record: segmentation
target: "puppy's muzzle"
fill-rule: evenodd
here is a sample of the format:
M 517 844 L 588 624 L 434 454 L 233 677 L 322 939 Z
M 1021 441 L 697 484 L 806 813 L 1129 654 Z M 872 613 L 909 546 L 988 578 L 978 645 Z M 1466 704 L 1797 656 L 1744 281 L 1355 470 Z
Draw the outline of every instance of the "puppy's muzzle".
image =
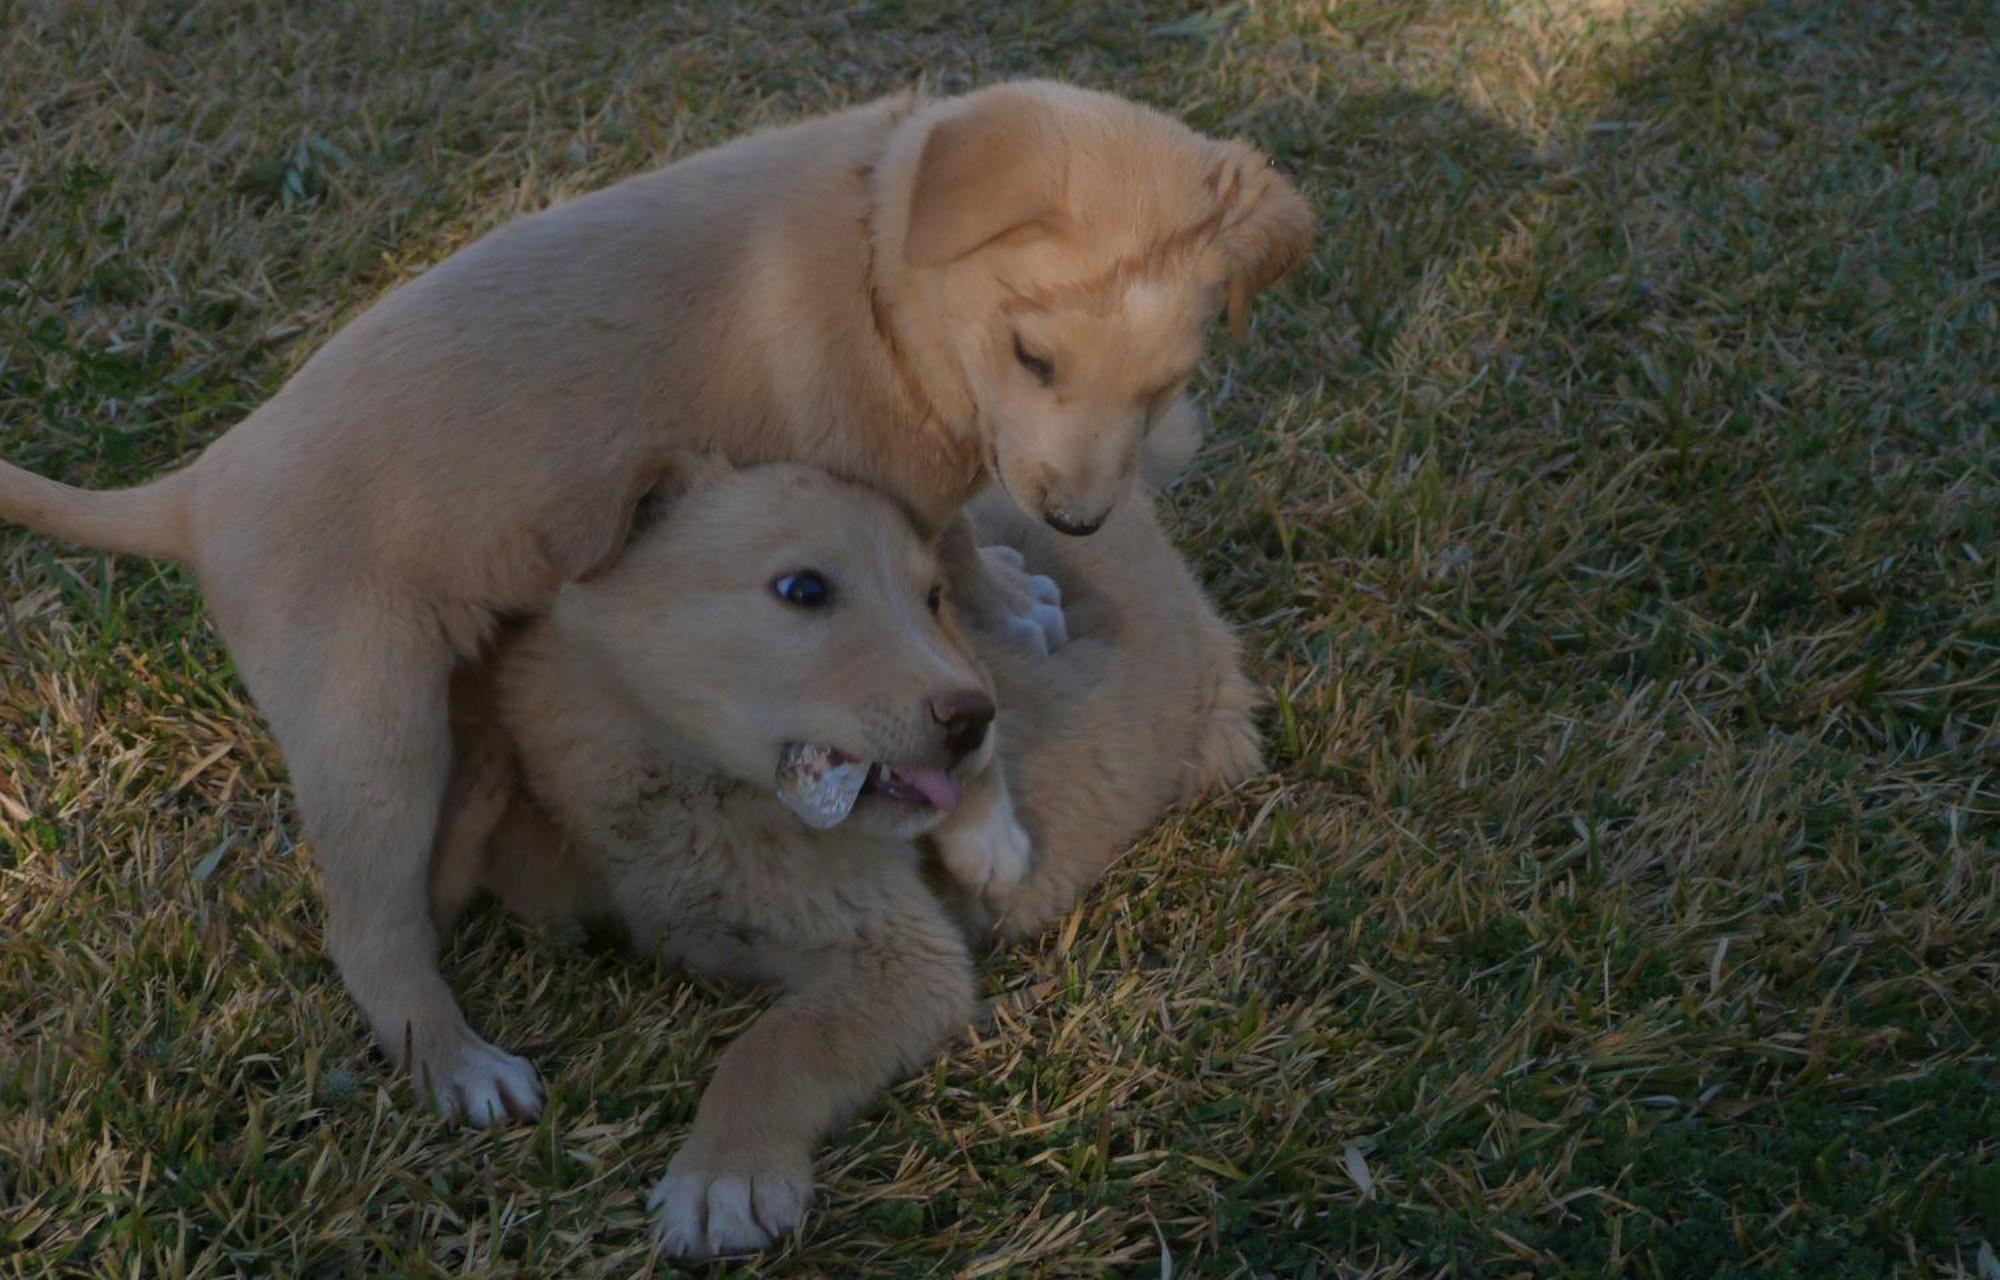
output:
M 1063 534 L 1071 536 L 1086 536 L 1093 533 L 1103 525 L 1109 513 L 1105 510 L 1088 516 L 1077 515 L 1068 507 L 1052 505 L 1044 508 L 1043 519 L 1050 527 Z

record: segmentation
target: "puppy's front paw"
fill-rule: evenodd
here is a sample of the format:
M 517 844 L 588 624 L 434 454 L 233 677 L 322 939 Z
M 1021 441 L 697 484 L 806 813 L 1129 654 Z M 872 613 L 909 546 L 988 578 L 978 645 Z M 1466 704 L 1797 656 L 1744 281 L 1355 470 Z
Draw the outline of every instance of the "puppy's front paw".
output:
M 648 1207 L 653 1216 L 655 1236 L 663 1252 L 680 1259 L 695 1260 L 760 1250 L 793 1231 L 802 1220 L 813 1196 L 809 1159 L 802 1157 L 758 1158 L 754 1153 L 737 1151 L 726 1159 L 702 1158 L 686 1147 L 670 1163 L 667 1172 L 649 1196 Z
M 981 900 L 996 911 L 1002 909 L 1029 869 L 1032 855 L 1032 840 L 1015 815 L 1011 802 L 995 803 L 989 812 L 973 824 L 945 827 L 935 836 L 941 861 L 957 881 L 980 896 Z
M 445 1038 L 445 1043 L 426 1047 L 412 1060 L 412 1072 L 420 1090 L 425 1092 L 441 1116 L 481 1127 L 490 1127 L 508 1118 L 531 1120 L 540 1114 L 545 1096 L 535 1068 L 526 1059 L 504 1052 L 467 1030 Z
M 980 548 L 981 562 L 993 588 L 994 616 L 982 620 L 1007 645 L 1043 658 L 1069 642 L 1060 586 L 1050 577 L 1030 573 L 1020 552 L 1011 546 L 996 545 Z

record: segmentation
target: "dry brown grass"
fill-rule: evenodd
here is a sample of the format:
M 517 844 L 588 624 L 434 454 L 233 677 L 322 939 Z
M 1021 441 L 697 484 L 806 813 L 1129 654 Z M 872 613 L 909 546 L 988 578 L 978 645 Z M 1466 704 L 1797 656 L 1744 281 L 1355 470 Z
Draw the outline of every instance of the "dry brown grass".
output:
M 1061 929 L 990 964 L 994 1020 L 843 1136 L 819 1168 L 827 1197 L 804 1238 L 751 1268 L 781 1274 L 1574 1275 L 2000 1275 L 2000 1083 L 1996 1083 L 2000 702 L 1996 93 L 1996 28 L 1980 5 L 1341 2 L 1236 6 L 1163 35 L 1184 13 L 1090 6 L 360 5 L 21 6 L 8 12 L 0 82 L 0 452 L 66 478 L 109 485 L 173 465 L 249 410 L 346 314 L 504 218 L 757 126 L 928 78 L 945 89 L 1022 71 L 1073 75 L 1258 138 L 1303 178 L 1326 215 L 1324 242 L 1242 348 L 1219 347 L 1206 380 L 1221 434 L 1181 498 L 1182 532 L 1276 693 L 1271 775 L 1163 825 Z M 420 1116 L 374 1057 L 320 949 L 318 909 L 274 755 L 179 573 L 0 532 L 0 1048 L 0 1274 L 627 1274 L 650 1266 L 641 1200 L 683 1129 L 713 1053 L 757 1002 L 486 917 L 461 934 L 448 969 L 497 1041 L 534 1049 L 554 1088 L 544 1123 L 495 1135 L 455 1134 Z

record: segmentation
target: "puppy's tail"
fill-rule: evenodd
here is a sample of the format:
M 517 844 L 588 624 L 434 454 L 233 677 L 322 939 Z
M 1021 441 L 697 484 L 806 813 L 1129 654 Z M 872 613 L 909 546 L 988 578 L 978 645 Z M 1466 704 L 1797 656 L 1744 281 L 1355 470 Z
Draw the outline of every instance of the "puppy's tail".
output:
M 0 516 L 62 539 L 104 549 L 156 557 L 187 559 L 188 535 L 185 498 L 186 472 L 175 473 L 138 487 L 115 491 L 85 490 L 45 478 L 8 463 L 0 462 Z

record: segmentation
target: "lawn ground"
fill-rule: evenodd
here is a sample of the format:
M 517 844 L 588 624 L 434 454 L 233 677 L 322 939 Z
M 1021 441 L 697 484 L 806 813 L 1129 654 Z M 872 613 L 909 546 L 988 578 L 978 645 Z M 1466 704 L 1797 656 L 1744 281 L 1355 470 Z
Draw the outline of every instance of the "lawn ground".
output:
M 1975 3 L 1382 0 L 1225 6 L 628 4 L 22 3 L 0 24 L 0 454 L 78 482 L 121 484 L 176 464 L 258 404 L 345 315 L 506 218 L 744 131 L 925 79 L 943 89 L 1034 71 L 1117 89 L 1267 146 L 1324 211 L 1322 241 L 1239 346 L 1219 339 L 1202 380 L 1218 430 L 1178 501 L 1178 529 L 1272 689 L 1271 773 L 1163 824 L 1060 929 L 989 964 L 994 1019 L 841 1136 L 819 1167 L 826 1196 L 803 1238 L 743 1273 L 917 1276 L 2000 1276 L 2000 611 L 2000 9 Z M 488 1136 L 441 1128 L 371 1054 L 321 947 L 319 907 L 281 769 L 182 573 L 6 530 L 0 537 L 0 1275 L 629 1275 L 650 1265 L 642 1201 L 688 1121 L 708 1063 L 758 1002 L 484 917 L 454 940 L 447 969 L 494 1040 L 533 1050 L 553 1089 L 541 1123 Z

